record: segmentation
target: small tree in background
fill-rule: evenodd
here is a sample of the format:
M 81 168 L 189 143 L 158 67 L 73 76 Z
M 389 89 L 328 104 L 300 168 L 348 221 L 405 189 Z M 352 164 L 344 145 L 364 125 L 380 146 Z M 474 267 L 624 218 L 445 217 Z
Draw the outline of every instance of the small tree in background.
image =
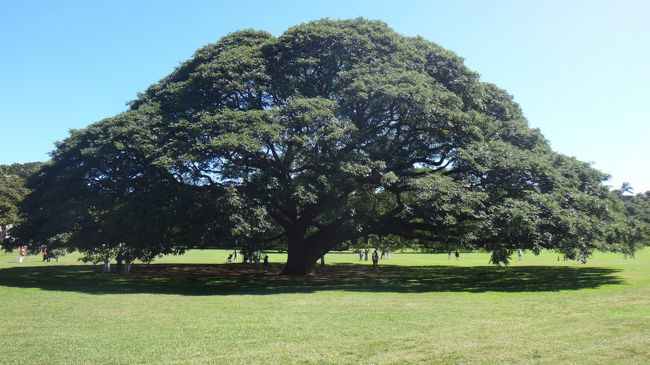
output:
M 37 172 L 42 164 L 38 162 L 32 162 L 32 163 L 4 165 L 0 165 L 0 243 L 6 239 L 9 240 L 9 229 L 20 221 L 18 205 L 29 191 L 25 186 L 25 180 L 30 176 Z

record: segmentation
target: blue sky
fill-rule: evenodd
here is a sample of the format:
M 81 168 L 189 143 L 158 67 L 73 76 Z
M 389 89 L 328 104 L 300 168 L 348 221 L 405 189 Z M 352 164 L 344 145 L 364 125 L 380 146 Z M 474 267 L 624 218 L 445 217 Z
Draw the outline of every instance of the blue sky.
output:
M 555 150 L 594 163 L 595 167 L 612 175 L 612 186 L 628 180 L 637 192 L 650 190 L 650 170 L 645 160 L 650 156 L 650 20 L 650 1 L 507 1 L 503 0 L 481 1 L 249 1 L 245 2 L 120 0 L 104 1 L 4 1 L 0 2 L 0 163 L 46 160 L 56 141 L 66 137 L 69 129 L 80 128 L 126 109 L 125 104 L 150 85 L 166 75 L 203 45 L 214 42 L 227 33 L 244 28 L 262 29 L 278 35 L 291 26 L 314 19 L 363 17 L 383 20 L 401 34 L 421 35 L 464 57 L 468 66 L 482 75 L 483 80 L 495 83 L 515 96 L 533 127 L 540 128 Z

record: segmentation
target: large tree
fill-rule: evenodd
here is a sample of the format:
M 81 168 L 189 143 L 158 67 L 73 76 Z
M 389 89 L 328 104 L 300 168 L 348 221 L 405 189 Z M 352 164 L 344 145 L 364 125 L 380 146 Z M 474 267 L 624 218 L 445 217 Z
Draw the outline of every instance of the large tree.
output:
M 198 50 L 193 57 L 133 101 L 128 111 L 75 132 L 57 146 L 50 164 L 30 184 L 34 190 L 22 207 L 28 219 L 19 231 L 23 238 L 36 241 L 62 237 L 61 244 L 90 253 L 108 248 L 129 247 L 131 257 L 148 260 L 161 253 L 179 252 L 191 246 L 281 243 L 289 248 L 285 274 L 309 273 L 316 259 L 343 242 L 374 236 L 400 237 L 420 242 L 453 243 L 490 250 L 495 263 L 506 262 L 514 249 L 558 249 L 568 254 L 587 253 L 603 244 L 611 217 L 604 174 L 577 160 L 553 152 L 539 130 L 529 128 L 522 112 L 509 94 L 494 85 L 480 81 L 478 74 L 468 69 L 458 55 L 422 38 L 401 36 L 381 22 L 357 19 L 339 21 L 321 20 L 292 27 L 279 37 L 255 30 L 238 31 Z

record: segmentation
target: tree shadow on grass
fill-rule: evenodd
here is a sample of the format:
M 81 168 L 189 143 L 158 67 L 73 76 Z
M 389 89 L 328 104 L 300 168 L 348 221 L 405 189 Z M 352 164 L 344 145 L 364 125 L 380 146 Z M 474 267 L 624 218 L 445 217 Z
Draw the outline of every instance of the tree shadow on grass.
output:
M 542 292 L 583 289 L 623 283 L 616 275 L 619 270 L 607 268 L 542 266 L 499 267 L 489 266 L 460 267 L 456 266 L 383 266 L 377 273 L 368 266 L 341 264 L 329 266 L 324 273 L 301 277 L 278 276 L 281 266 L 276 264 L 265 270 L 259 266 L 239 264 L 216 265 L 184 264 L 136 265 L 133 275 L 126 277 L 114 274 L 101 274 L 96 266 L 63 266 L 17 267 L 0 269 L 0 286 L 24 288 L 39 288 L 45 290 L 79 292 L 91 294 L 120 294 L 139 293 L 189 295 L 193 296 L 210 295 L 262 295 L 288 293 L 307 293 L 327 291 L 409 293 L 444 292 Z

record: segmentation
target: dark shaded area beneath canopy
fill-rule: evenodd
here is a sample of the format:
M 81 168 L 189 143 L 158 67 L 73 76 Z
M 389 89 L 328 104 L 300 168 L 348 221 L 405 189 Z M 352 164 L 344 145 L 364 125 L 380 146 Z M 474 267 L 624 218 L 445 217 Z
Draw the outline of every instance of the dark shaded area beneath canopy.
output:
M 541 292 L 584 289 L 623 283 L 616 275 L 618 270 L 608 268 L 531 266 L 506 268 L 489 266 L 469 267 L 445 266 L 417 266 L 413 267 L 383 266 L 379 272 L 373 272 L 369 266 L 343 264 L 328 266 L 325 273 L 301 277 L 280 276 L 281 265 L 274 265 L 266 272 L 259 266 L 239 264 L 220 265 L 212 264 L 156 264 L 134 266 L 133 276 L 125 277 L 114 274 L 100 274 L 97 266 L 71 266 L 17 267 L 0 270 L 0 285 L 9 287 L 34 288 L 51 291 L 65 291 L 92 294 L 128 294 L 133 293 L 185 295 L 192 296 L 215 295 L 262 295 L 292 293 L 308 293 L 330 291 L 405 293 L 450 292 Z

